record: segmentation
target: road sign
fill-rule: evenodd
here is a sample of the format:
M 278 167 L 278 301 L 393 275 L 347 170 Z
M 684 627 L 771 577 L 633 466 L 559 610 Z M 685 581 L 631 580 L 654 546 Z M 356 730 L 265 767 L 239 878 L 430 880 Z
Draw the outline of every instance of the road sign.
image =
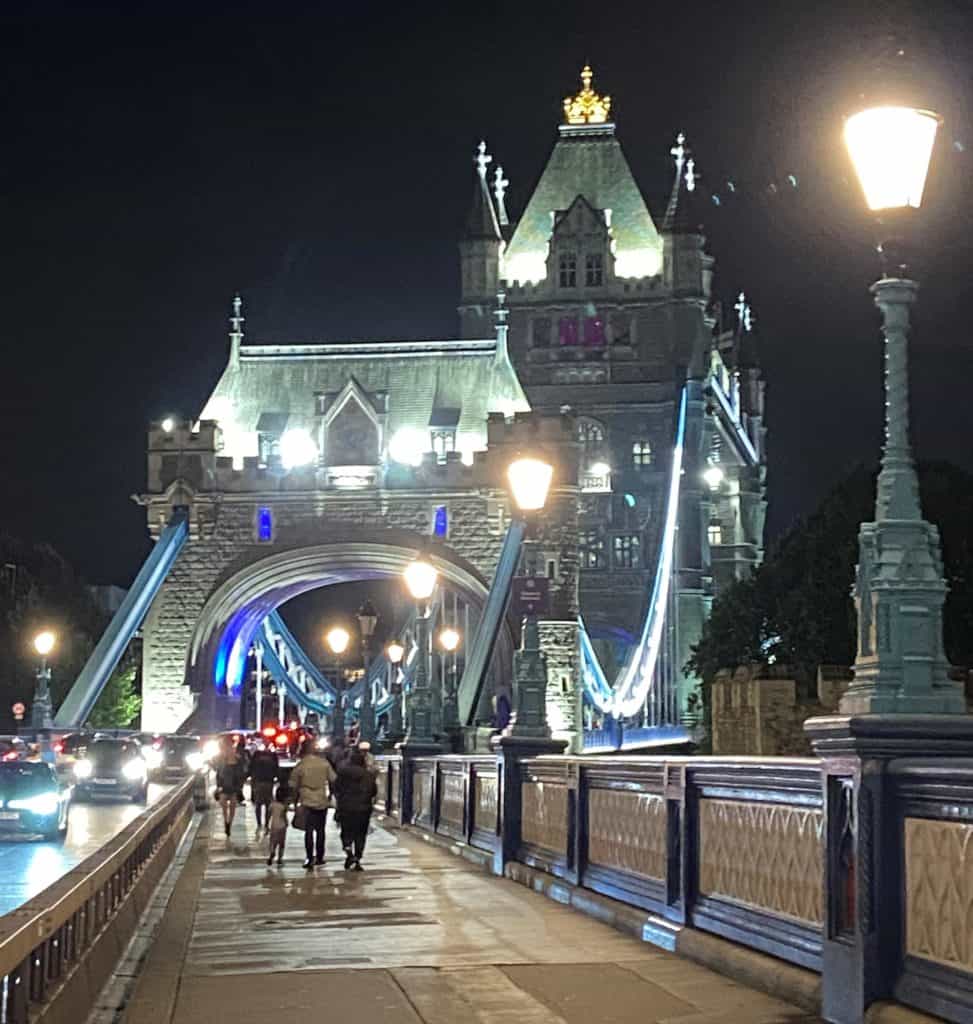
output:
M 25 705 L 21 702 L 15 702 L 12 706 L 13 717 L 18 721 L 23 719 L 26 711 Z
M 549 581 L 547 577 L 539 576 L 515 577 L 512 587 L 512 597 L 514 614 L 519 618 L 529 615 L 543 615 L 549 611 Z

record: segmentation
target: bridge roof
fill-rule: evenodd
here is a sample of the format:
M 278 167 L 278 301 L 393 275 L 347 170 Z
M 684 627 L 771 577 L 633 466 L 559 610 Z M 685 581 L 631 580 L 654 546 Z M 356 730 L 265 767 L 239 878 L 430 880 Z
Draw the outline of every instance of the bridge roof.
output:
M 277 430 L 304 428 L 317 440 L 331 401 L 352 382 L 367 399 L 377 417 L 385 417 L 383 445 L 401 429 L 422 430 L 427 441 L 430 426 L 441 426 L 445 415 L 456 427 L 456 448 L 464 453 L 485 449 L 487 415 L 498 412 L 508 415 L 530 408 L 514 369 L 506 357 L 497 357 L 496 340 L 489 340 L 399 341 L 296 345 L 251 345 L 241 347 L 239 361 L 227 366 L 199 418 L 218 420 L 223 434 L 224 454 L 238 459 L 258 455 L 258 431 L 272 421 Z

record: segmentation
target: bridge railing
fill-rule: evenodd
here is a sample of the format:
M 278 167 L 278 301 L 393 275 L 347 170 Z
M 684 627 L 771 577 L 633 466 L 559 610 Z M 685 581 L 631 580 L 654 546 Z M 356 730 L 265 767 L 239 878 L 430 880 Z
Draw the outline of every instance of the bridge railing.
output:
M 193 810 L 193 779 L 189 779 L 129 824 L 105 846 L 18 909 L 0 917 L 0 1024 L 24 1024 L 41 1018 L 54 1021 L 84 1020 L 95 1004 L 101 989 L 113 972 L 161 875 L 168 866 Z
M 794 975 L 804 1001 L 849 1007 L 836 1021 L 857 1022 L 856 999 L 866 1005 L 878 997 L 857 986 L 866 952 L 880 942 L 884 949 L 875 962 L 886 980 L 876 992 L 957 1023 L 973 1020 L 973 759 L 949 758 L 892 761 L 881 806 L 869 808 L 861 787 L 837 777 L 818 759 L 682 757 L 529 757 L 479 756 L 380 757 L 382 807 L 400 822 L 482 852 L 492 869 L 580 907 L 592 907 L 591 893 L 612 899 L 598 911 L 662 945 L 678 949 L 682 940 L 702 932 L 813 972 Z

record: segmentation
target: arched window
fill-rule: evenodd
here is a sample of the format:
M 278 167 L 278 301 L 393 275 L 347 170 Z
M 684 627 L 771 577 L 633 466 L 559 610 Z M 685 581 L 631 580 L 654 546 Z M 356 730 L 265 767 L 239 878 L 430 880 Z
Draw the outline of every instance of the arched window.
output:
M 588 455 L 599 451 L 605 442 L 605 433 L 603 425 L 594 419 L 583 418 L 576 423 L 577 439 L 580 443 L 584 453 Z
M 640 439 L 633 442 L 632 447 L 632 455 L 633 465 L 637 468 L 643 468 L 652 465 L 652 450 L 650 442 L 645 439 Z

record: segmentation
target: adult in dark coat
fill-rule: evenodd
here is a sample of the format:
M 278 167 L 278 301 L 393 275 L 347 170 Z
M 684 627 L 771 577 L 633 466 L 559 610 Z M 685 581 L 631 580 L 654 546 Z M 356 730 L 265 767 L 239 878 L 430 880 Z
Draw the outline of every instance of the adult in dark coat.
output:
M 361 860 L 365 846 L 374 799 L 377 794 L 377 786 L 374 774 L 367 769 L 364 754 L 355 748 L 340 765 L 333 789 L 337 804 L 337 811 L 340 824 L 342 845 L 346 854 L 345 869 L 362 871 Z

